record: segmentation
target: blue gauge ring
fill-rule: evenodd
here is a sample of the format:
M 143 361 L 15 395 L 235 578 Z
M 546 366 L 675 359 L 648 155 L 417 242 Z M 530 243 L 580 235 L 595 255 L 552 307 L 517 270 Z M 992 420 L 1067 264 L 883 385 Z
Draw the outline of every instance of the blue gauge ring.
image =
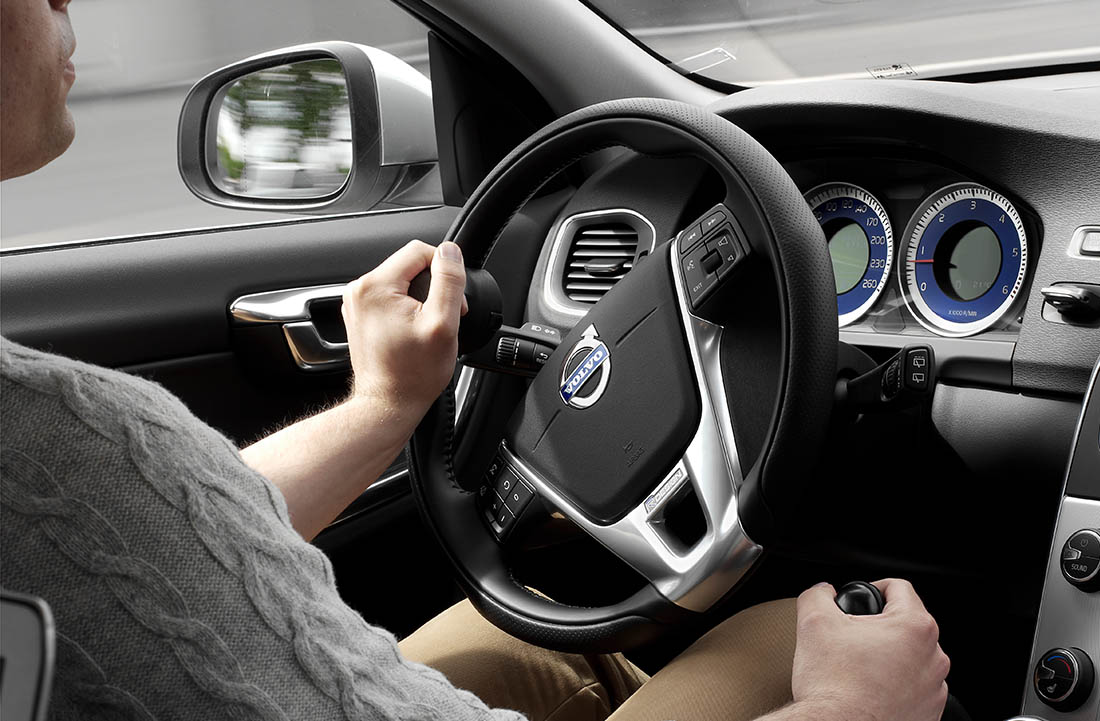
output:
M 863 306 L 877 291 L 879 286 L 889 274 L 890 240 L 883 227 L 875 209 L 858 199 L 844 196 L 840 196 L 823 202 L 813 209 L 822 227 L 836 219 L 848 219 L 859 225 L 865 236 L 868 244 L 868 264 L 858 282 L 849 290 L 837 296 L 838 314 L 843 316 Z M 849 207 L 845 207 L 845 201 L 852 201 Z
M 1009 214 L 997 204 L 985 199 L 966 198 L 946 206 L 928 224 L 923 234 L 914 260 L 906 259 L 906 263 L 912 263 L 917 287 L 923 300 L 930 310 L 942 319 L 955 323 L 971 323 L 981 321 L 997 311 L 1014 292 L 1020 272 L 1022 260 L 1022 240 Z M 967 301 L 951 297 L 941 288 L 935 276 L 933 259 L 940 241 L 951 228 L 959 223 L 974 220 L 984 223 L 993 231 L 999 242 L 1001 253 L 1001 267 L 996 279 L 988 290 L 975 299 Z M 972 201 L 976 204 L 974 209 L 969 208 Z

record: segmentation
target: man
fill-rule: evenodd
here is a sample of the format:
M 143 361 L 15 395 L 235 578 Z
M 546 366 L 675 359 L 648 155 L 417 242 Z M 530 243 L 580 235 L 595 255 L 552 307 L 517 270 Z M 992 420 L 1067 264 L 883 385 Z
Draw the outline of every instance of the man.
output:
M 822 583 L 801 594 L 796 605 L 782 600 L 751 609 L 718 626 L 651 679 L 620 655 L 590 657 L 555 653 L 523 644 L 482 621 L 467 602 L 447 610 L 398 646 L 390 634 L 369 626 L 339 599 L 326 558 L 304 540 L 314 535 L 383 471 L 453 373 L 465 282 L 461 251 L 451 243 L 436 248 L 414 241 L 347 287 L 343 308 L 354 374 L 353 390 L 342 404 L 279 431 L 240 452 L 163 390 L 147 381 L 3 342 L 0 352 L 0 500 L 4 587 L 45 597 L 56 617 L 58 646 L 52 717 L 331 719 L 516 719 L 519 714 L 482 703 L 518 709 L 534 720 L 751 719 L 938 719 L 945 703 L 948 661 L 938 644 L 938 630 L 908 582 L 879 581 L 888 603 L 880 617 L 848 617 L 837 609 L 832 588 Z M 70 59 L 75 44 L 67 13 L 68 0 L 4 0 L 0 8 L 0 141 L 0 178 L 32 172 L 64 152 L 75 134 L 65 99 L 75 77 Z M 429 265 L 434 281 L 423 305 L 407 296 L 409 280 Z

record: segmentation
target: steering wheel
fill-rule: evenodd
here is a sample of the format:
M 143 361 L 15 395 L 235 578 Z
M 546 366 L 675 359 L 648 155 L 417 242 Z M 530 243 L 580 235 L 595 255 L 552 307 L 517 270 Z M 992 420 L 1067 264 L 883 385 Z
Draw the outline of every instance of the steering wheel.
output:
M 625 275 L 564 338 L 537 375 L 512 417 L 484 485 L 472 491 L 454 475 L 454 393 L 444 393 L 418 427 L 408 447 L 413 491 L 424 518 L 456 568 L 460 582 L 475 607 L 498 628 L 534 644 L 574 652 L 618 651 L 649 641 L 665 629 L 696 617 L 731 592 L 783 529 L 783 519 L 797 501 L 806 465 L 823 439 L 832 407 L 838 334 L 831 263 L 823 234 L 791 178 L 765 149 L 745 132 L 710 111 L 671 100 L 633 99 L 601 103 L 564 116 L 534 134 L 500 162 L 476 190 L 451 226 L 447 237 L 462 247 L 469 268 L 481 268 L 508 222 L 545 182 L 582 157 L 613 146 L 652 156 L 693 156 L 706 162 L 725 183 L 725 198 Z M 509 532 L 533 509 L 554 509 L 640 573 L 646 585 L 618 603 L 591 607 L 558 603 L 521 585 L 510 570 Z M 767 288 L 774 312 L 764 327 L 729 322 L 746 314 L 745 288 Z M 749 387 L 762 376 L 773 379 L 767 388 Z M 767 353 L 743 352 L 767 344 Z

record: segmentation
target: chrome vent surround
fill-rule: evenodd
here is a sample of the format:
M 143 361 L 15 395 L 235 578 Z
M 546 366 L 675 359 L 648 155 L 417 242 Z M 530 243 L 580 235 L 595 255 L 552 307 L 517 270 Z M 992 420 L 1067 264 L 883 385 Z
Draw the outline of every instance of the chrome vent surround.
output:
M 655 230 L 649 220 L 634 211 L 626 209 L 609 209 L 578 214 L 566 218 L 558 227 L 551 250 L 544 289 L 544 297 L 554 309 L 580 317 L 623 277 L 630 271 L 638 260 L 653 251 L 655 242 Z
M 576 228 L 567 253 L 563 286 L 566 297 L 576 302 L 594 304 L 620 279 L 633 267 L 638 250 L 638 232 L 631 226 L 621 222 L 598 222 L 590 224 L 582 224 Z

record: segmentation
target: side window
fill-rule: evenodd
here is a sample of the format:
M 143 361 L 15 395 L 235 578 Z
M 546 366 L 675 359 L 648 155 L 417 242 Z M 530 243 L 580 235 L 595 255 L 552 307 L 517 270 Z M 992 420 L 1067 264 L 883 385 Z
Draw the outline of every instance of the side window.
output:
M 236 224 L 289 217 L 281 214 L 215 207 L 198 199 L 186 188 L 177 170 L 176 135 L 181 103 L 194 82 L 218 67 L 266 50 L 315 41 L 344 40 L 377 47 L 399 57 L 424 74 L 428 73 L 427 33 L 423 25 L 388 0 L 333 0 L 325 3 L 296 0 L 191 0 L 174 4 L 142 0 L 85 0 L 70 5 L 70 14 L 78 43 L 74 58 L 77 80 L 68 97 L 77 135 L 69 150 L 42 170 L 3 183 L 0 243 L 5 248 Z

